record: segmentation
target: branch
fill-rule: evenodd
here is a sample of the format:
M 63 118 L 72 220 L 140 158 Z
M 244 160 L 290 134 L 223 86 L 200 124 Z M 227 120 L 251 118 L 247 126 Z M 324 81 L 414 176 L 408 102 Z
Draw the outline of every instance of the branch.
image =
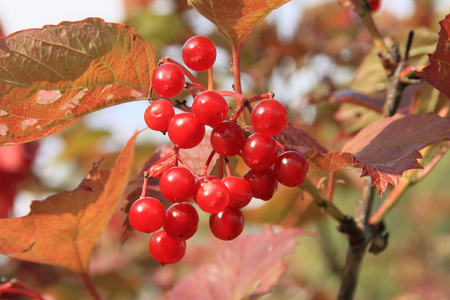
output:
M 338 300 L 349 300 L 353 299 L 356 288 L 360 270 L 366 247 L 372 238 L 370 230 L 367 230 L 367 218 L 370 213 L 375 193 L 375 189 L 371 185 L 371 180 L 367 177 L 362 196 L 355 213 L 355 219 L 349 219 L 339 227 L 339 230 L 348 236 L 349 242 L 349 246 L 341 279 L 341 284 L 338 296 Z
M 323 197 L 320 192 L 314 184 L 308 179 L 306 179 L 302 186 L 314 199 L 318 205 L 324 209 L 327 213 L 337 221 L 340 223 L 344 222 L 348 217 L 344 215 L 336 205 L 330 200 Z

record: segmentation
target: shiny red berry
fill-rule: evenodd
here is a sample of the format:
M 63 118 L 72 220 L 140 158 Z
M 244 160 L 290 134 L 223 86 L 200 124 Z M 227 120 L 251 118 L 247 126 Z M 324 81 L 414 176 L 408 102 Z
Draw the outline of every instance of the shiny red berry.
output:
M 229 191 L 230 197 L 228 208 L 243 208 L 249 204 L 253 196 L 253 192 L 252 188 L 247 180 L 243 178 L 235 176 L 229 176 L 222 179 L 222 181 L 227 187 Z
M 183 46 L 182 51 L 182 57 L 185 64 L 191 69 L 195 71 L 204 71 L 210 69 L 213 65 L 216 59 L 216 48 L 213 42 L 207 38 L 202 36 L 194 36 L 187 40 Z
M 138 231 L 147 233 L 156 231 L 162 227 L 165 221 L 166 213 L 164 208 L 162 204 L 159 200 L 149 197 L 141 198 L 135 201 L 130 208 L 128 217 L 131 225 L 134 229 Z
M 246 140 L 242 150 L 243 159 L 247 166 L 255 170 L 263 170 L 268 168 L 272 166 L 275 162 L 278 156 L 278 146 L 276 142 L 272 137 L 268 137 L 264 136 L 259 133 L 255 133 Z
M 252 188 L 253 192 L 253 197 L 256 198 L 267 201 L 270 200 L 277 189 L 278 185 L 274 171 L 272 168 L 270 168 L 263 170 L 258 170 L 250 169 L 244 174 L 244 178 L 248 181 Z
M 213 129 L 210 137 L 210 141 L 211 145 L 215 151 L 221 155 L 226 156 L 234 156 L 241 150 L 244 145 L 245 141 L 245 137 L 244 132 L 241 126 L 235 122 L 231 121 L 223 121 L 221 125 Z
M 174 108 L 168 101 L 163 99 L 159 99 L 151 103 L 147 108 L 144 113 L 144 119 L 148 127 L 153 130 L 162 132 L 163 133 L 167 133 L 168 125 L 170 121 L 175 114 Z
M 184 113 L 180 113 L 174 116 L 171 120 L 168 126 L 168 136 L 175 146 L 185 149 L 192 148 L 199 144 L 202 140 L 205 134 L 205 126 L 198 121 L 194 114 L 186 112 Z
M 214 236 L 222 240 L 232 240 L 239 236 L 242 232 L 244 228 L 245 222 L 244 216 L 240 210 L 236 208 L 228 208 L 223 211 L 216 214 L 211 214 L 209 221 L 210 229 Z
M 230 197 L 228 188 L 226 186 L 222 181 L 218 180 L 213 180 L 206 183 L 200 186 L 196 194 L 196 202 L 200 209 L 208 213 L 216 213 L 220 212 L 226 208 L 229 202 Z
M 274 170 L 277 180 L 282 184 L 289 187 L 294 187 L 300 185 L 305 181 L 308 171 L 308 165 L 306 161 L 300 153 L 293 151 L 288 151 L 281 154 L 277 159 L 274 166 Z
M 152 86 L 155 92 L 159 94 L 160 96 L 169 98 L 177 95 L 181 92 L 184 87 L 185 83 L 185 77 L 183 72 L 177 65 L 170 63 L 164 63 L 157 67 L 154 71 L 152 75 Z
M 175 240 L 171 238 L 161 229 L 153 234 L 150 240 L 149 245 L 149 251 L 152 257 L 163 265 L 176 263 L 182 259 L 185 254 L 186 250 L 186 240 Z
M 213 91 L 204 91 L 196 96 L 193 102 L 192 107 L 192 112 L 196 117 L 201 124 L 209 126 L 213 128 L 219 126 L 222 122 L 227 116 L 228 112 L 228 105 L 224 97 L 218 93 Z
M 199 216 L 195 208 L 190 203 L 185 202 L 183 203 L 176 203 L 170 206 L 167 210 L 166 215 L 166 219 L 164 225 L 164 230 L 169 237 L 176 240 L 186 240 L 193 236 L 198 229 L 199 221 Z
M 195 190 L 195 179 L 191 171 L 184 167 L 172 167 L 164 172 L 161 177 L 159 183 L 160 190 L 164 198 L 172 202 L 183 202 L 188 200 L 193 194 Z
M 255 131 L 266 137 L 271 137 L 277 135 L 282 132 L 286 125 L 288 120 L 288 116 L 286 108 L 279 101 L 273 100 L 263 100 L 256 104 L 253 109 L 251 115 L 251 120 Z

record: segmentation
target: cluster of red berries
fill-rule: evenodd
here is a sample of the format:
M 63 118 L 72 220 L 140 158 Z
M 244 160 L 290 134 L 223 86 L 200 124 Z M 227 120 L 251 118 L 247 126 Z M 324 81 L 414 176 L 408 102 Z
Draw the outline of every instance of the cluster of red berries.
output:
M 168 58 L 163 60 L 155 70 L 152 79 L 152 89 L 162 97 L 151 104 L 144 113 L 146 123 L 150 129 L 167 133 L 174 146 L 173 150 L 162 158 L 145 172 L 143 191 L 140 199 L 134 202 L 129 211 L 129 221 L 133 228 L 142 232 L 154 232 L 149 244 L 149 250 L 154 259 L 163 264 L 175 263 L 184 256 L 186 249 L 186 240 L 193 236 L 198 228 L 199 216 L 193 202 L 203 211 L 210 214 L 209 224 L 212 233 L 218 238 L 224 240 L 231 240 L 240 235 L 244 227 L 244 218 L 240 209 L 248 205 L 253 198 L 269 200 L 277 189 L 279 183 L 291 187 L 301 185 L 307 176 L 308 166 L 304 158 L 298 152 L 286 151 L 273 137 L 279 134 L 286 126 L 288 119 L 287 111 L 281 103 L 273 99 L 273 93 L 262 94 L 248 99 L 234 91 L 217 91 L 206 90 L 185 67 Z M 188 40 L 183 47 L 182 52 L 183 61 L 188 68 L 195 71 L 211 70 L 216 58 L 216 47 L 208 38 L 197 36 Z M 203 140 L 206 126 L 212 127 L 210 142 L 213 150 L 207 160 L 201 174 L 195 174 L 179 154 L 177 150 L 193 148 Z M 194 99 L 190 111 L 175 114 L 170 98 L 177 96 L 185 88 L 189 89 Z M 145 196 L 147 179 L 151 177 L 159 178 L 159 188 L 163 197 L 173 203 L 166 211 L 159 200 Z M 249 168 L 243 177 L 235 176 L 231 173 L 227 157 L 240 155 Z M 221 169 L 218 176 L 211 176 L 207 171 L 212 158 L 216 154 L 220 155 Z M 241 114 L 247 108 L 251 114 L 251 126 L 247 126 L 245 131 L 238 121 Z M 238 106 L 231 117 L 227 117 L 231 111 L 224 96 L 234 97 L 238 102 Z M 185 81 L 186 76 L 194 82 L 189 83 Z M 227 176 L 222 176 L 225 168 Z

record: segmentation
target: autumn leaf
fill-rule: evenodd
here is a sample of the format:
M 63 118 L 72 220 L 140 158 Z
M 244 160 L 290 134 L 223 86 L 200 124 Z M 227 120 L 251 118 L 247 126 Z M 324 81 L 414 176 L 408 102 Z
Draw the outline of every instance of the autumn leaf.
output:
M 168 299 L 214 300 L 229 300 L 248 299 L 266 294 L 278 281 L 287 268 L 282 259 L 294 250 L 296 243 L 296 238 L 302 234 L 301 230 L 292 228 L 276 233 L 269 227 L 259 234 L 238 237 L 236 240 L 224 242 L 213 261 L 207 262 L 200 266 L 183 281 L 174 287 L 168 294 Z
M 128 183 L 128 178 L 134 155 L 134 143 L 137 132 L 127 143 L 120 153 L 113 168 L 108 171 L 100 169 L 100 163 L 97 163 L 80 185 L 72 191 L 65 191 L 59 194 L 51 196 L 42 201 L 33 201 L 30 207 L 30 213 L 23 217 L 4 219 L 0 219 L 0 252 L 12 258 L 39 263 L 65 267 L 79 273 L 87 273 L 89 260 L 94 245 L 103 228 L 107 225 L 124 190 Z
M 361 176 L 370 176 L 373 186 L 377 186 L 380 197 L 389 184 L 396 185 L 398 177 L 402 176 L 403 172 L 410 169 L 418 169 L 422 168 L 418 161 L 422 157 L 419 150 L 430 144 L 450 139 L 450 118 L 430 113 L 425 115 L 407 115 L 397 114 L 392 117 L 378 120 L 362 130 L 352 139 L 345 144 L 341 151 L 336 151 L 324 154 L 314 150 L 305 154 L 310 166 L 323 171 L 334 171 L 351 167 L 361 167 Z
M 319 143 L 316 139 L 304 130 L 297 126 L 289 122 L 288 123 L 285 128 L 279 135 L 275 136 L 275 139 L 286 147 L 287 150 L 294 150 L 302 154 L 303 154 L 311 150 L 316 150 L 320 153 L 327 153 L 328 151 L 324 146 Z
M 106 22 L 98 18 L 90 18 L 77 22 L 63 22 L 57 25 L 47 25 L 40 29 L 30 29 L 17 32 L 0 40 L 0 145 L 22 143 L 50 135 L 64 128 L 80 117 L 94 111 L 120 103 L 137 100 L 148 99 L 151 75 L 155 66 L 154 54 L 150 45 L 130 26 Z
M 220 32 L 226 36 L 226 37 L 235 48 L 238 49 L 242 46 L 248 36 L 256 25 L 262 20 L 273 10 L 290 1 L 288 0 L 230 0 L 226 1 L 216 0 L 188 0 L 189 3 L 200 13 L 216 25 Z
M 438 40 L 435 52 L 429 56 L 429 65 L 424 68 L 422 72 L 415 73 L 421 78 L 427 82 L 432 86 L 440 91 L 447 96 L 448 99 L 450 99 L 450 77 L 449 79 L 450 71 L 450 13 L 440 23 L 441 29 L 439 33 L 439 40 Z

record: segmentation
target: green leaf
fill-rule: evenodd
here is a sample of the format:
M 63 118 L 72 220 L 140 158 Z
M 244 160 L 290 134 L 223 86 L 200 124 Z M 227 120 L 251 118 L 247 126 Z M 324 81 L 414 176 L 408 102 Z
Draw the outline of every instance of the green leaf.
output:
M 106 22 L 98 18 L 90 18 L 76 22 L 63 22 L 57 25 L 47 25 L 40 29 L 31 29 L 17 32 L 0 40 L 0 144 L 10 144 L 23 143 L 50 135 L 64 128 L 80 117 L 96 110 L 128 101 L 148 99 L 151 75 L 155 67 L 154 53 L 150 45 L 130 26 Z

